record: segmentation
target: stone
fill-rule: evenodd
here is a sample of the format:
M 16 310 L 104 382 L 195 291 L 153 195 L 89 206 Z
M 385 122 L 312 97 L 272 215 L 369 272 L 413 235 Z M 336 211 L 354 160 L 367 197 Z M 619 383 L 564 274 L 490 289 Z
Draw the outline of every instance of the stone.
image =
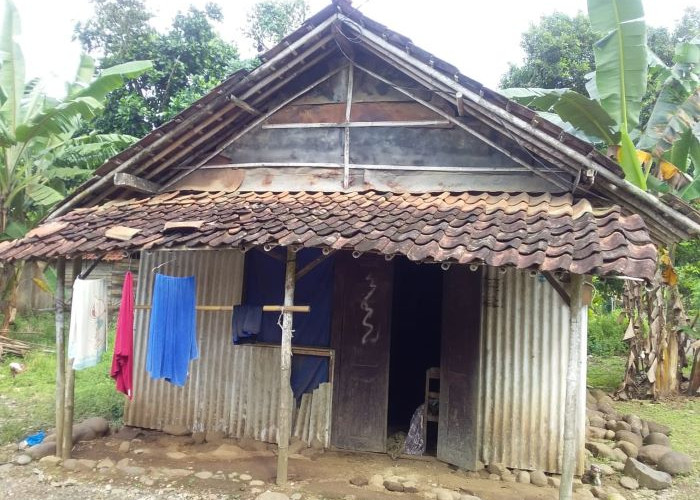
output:
M 586 434 L 588 438 L 599 439 L 605 439 L 607 434 L 607 432 L 605 429 L 597 427 L 592 427 L 590 426 L 586 428 Z
M 623 416 L 623 420 L 631 425 L 631 427 L 640 429 L 639 430 L 641 435 L 642 422 L 641 418 L 639 416 L 632 414 L 627 414 Z
M 478 497 L 473 495 L 463 494 L 459 497 L 459 500 L 482 500 Z
M 243 481 L 250 481 L 253 479 L 251 475 L 246 473 L 239 475 L 239 479 Z
M 651 432 L 644 438 L 643 443 L 646 445 L 650 445 L 654 444 L 659 445 L 670 447 L 671 446 L 669 437 L 662 433 L 656 432 Z
M 165 476 L 171 478 L 178 478 L 187 477 L 193 474 L 193 471 L 188 469 L 174 468 L 164 468 L 159 471 Z
M 449 490 L 440 488 L 435 491 L 437 500 L 453 500 L 453 496 L 451 491 Z
M 625 497 L 621 495 L 622 494 L 616 492 L 612 492 L 611 494 L 610 492 L 606 498 L 606 500 L 626 500 Z
M 644 463 L 652 465 L 656 465 L 663 456 L 668 452 L 673 451 L 669 447 L 661 445 L 655 444 L 651 444 L 640 447 L 636 459 Z
M 70 459 L 63 460 L 62 464 L 61 464 L 64 469 L 71 470 L 77 470 L 78 466 L 78 462 L 77 459 L 70 458 Z
M 186 426 L 178 424 L 167 424 L 163 426 L 162 432 L 175 436 L 187 436 L 191 434 L 191 432 Z
M 529 484 L 530 482 L 530 473 L 526 471 L 519 471 L 516 476 L 516 479 L 518 483 Z
M 635 490 L 639 488 L 639 484 L 637 480 L 631 477 L 627 476 L 622 476 L 619 481 L 619 484 L 624 488 L 631 490 Z
M 105 469 L 114 467 L 115 465 L 114 461 L 107 457 L 97 463 L 96 467 L 99 469 Z
M 89 428 L 94 432 L 97 437 L 106 435 L 109 431 L 109 422 L 105 419 L 101 417 L 93 417 L 85 420 L 80 424 Z
M 354 476 L 348 481 L 352 484 L 359 487 L 366 486 L 369 482 L 369 480 L 364 476 Z
M 669 426 L 651 421 L 646 421 L 650 433 L 655 432 L 661 433 L 667 435 L 667 436 L 671 435 L 672 430 Z
M 185 453 L 177 451 L 173 451 L 171 452 L 167 452 L 166 455 L 167 458 L 175 460 L 180 460 L 186 458 L 187 456 Z
M 548 485 L 557 488 L 559 488 L 560 484 L 560 478 L 558 477 L 549 476 L 547 479 Z
M 623 451 L 628 457 L 637 458 L 638 451 L 638 447 L 632 443 L 628 441 L 619 441 L 613 446 Z
M 55 442 L 43 442 L 27 449 L 26 453 L 30 455 L 33 459 L 38 460 L 44 457 L 51 455 L 55 455 L 56 447 Z
M 623 430 L 627 431 L 631 431 L 631 426 L 628 422 L 621 420 L 619 421 L 615 421 L 614 425 L 610 426 L 610 430 L 617 431 Z
M 613 454 L 614 456 L 613 460 L 621 462 L 624 464 L 626 461 L 628 457 L 628 455 L 623 451 L 619 448 L 614 448 L 613 450 Z
M 206 432 L 206 441 L 209 443 L 219 443 L 224 440 L 226 436 L 225 432 L 218 430 L 211 430 Z
M 249 451 L 267 451 L 268 449 L 266 443 L 248 438 L 239 439 L 238 446 L 244 450 Z
M 629 457 L 625 465 L 624 474 L 637 480 L 640 486 L 654 490 L 662 490 L 670 487 L 672 479 L 669 473 L 661 471 L 657 471 L 637 460 Z
M 607 429 L 605 439 L 610 440 L 614 440 L 615 436 L 615 431 L 609 430 L 608 430 Z
M 693 468 L 693 464 L 690 457 L 682 453 L 674 451 L 671 451 L 661 457 L 657 463 L 658 469 L 671 475 L 686 474 L 691 473 Z
M 300 493 L 295 493 L 290 496 L 290 500 L 301 500 L 302 498 L 302 494 Z
M 15 458 L 14 463 L 18 465 L 26 465 L 32 462 L 32 458 L 30 455 L 26 454 L 21 454 Z
M 596 498 L 604 499 L 607 495 L 607 492 L 604 487 L 600 486 L 593 486 L 590 491 L 591 491 L 592 495 Z
M 291 438 L 289 444 L 288 453 L 291 455 L 300 453 L 300 452 L 305 449 L 309 447 L 303 440 L 296 438 Z
M 388 491 L 397 492 L 402 492 L 404 491 L 404 487 L 400 482 L 388 480 L 383 481 L 383 485 Z
M 413 481 L 407 481 L 402 483 L 404 489 L 402 490 L 406 493 L 418 493 L 419 489 L 417 483 Z
M 255 500 L 290 500 L 290 498 L 285 494 L 278 492 L 274 492 L 266 491 L 257 496 Z
M 596 466 L 604 476 L 611 475 L 615 474 L 615 470 L 610 465 L 603 463 L 595 463 Z
M 142 467 L 138 466 L 128 466 L 124 467 L 121 467 L 120 470 L 125 474 L 129 476 L 140 476 L 146 473 L 146 469 Z
M 120 445 L 118 449 L 119 452 L 122 453 L 127 453 L 129 452 L 131 447 L 131 443 L 128 441 L 123 441 Z
M 191 437 L 192 439 L 193 444 L 198 445 L 199 445 L 203 444 L 206 440 L 206 433 L 204 432 L 199 431 L 197 432 L 193 432 Z
M 54 455 L 43 456 L 39 461 L 39 463 L 40 463 L 52 466 L 57 466 L 61 463 L 61 458 Z
M 508 470 L 507 469 L 504 464 L 500 463 L 490 463 L 486 468 L 490 474 L 496 474 L 501 475 L 504 471 Z
M 547 477 L 541 470 L 530 471 L 530 483 L 536 486 L 542 487 L 546 486 L 548 482 Z
M 643 447 L 643 440 L 641 436 L 630 431 L 622 430 L 618 430 L 615 434 L 615 439 L 618 441 L 625 441 L 629 442 L 633 444 L 638 448 Z
M 202 471 L 195 473 L 194 476 L 200 479 L 210 479 L 213 475 L 213 473 L 209 471 Z
M 249 482 L 249 486 L 264 486 L 265 484 L 265 482 L 261 480 L 254 479 Z
M 488 479 L 494 481 L 499 481 L 501 480 L 501 476 L 497 474 L 488 474 Z
M 602 417 L 597 416 L 594 416 L 589 418 L 589 425 L 592 427 L 600 428 L 605 430 L 606 422 Z
M 516 482 L 516 478 L 514 474 L 508 470 L 505 470 L 501 475 L 501 481 L 511 483 Z
M 642 429 L 641 434 L 643 438 L 646 438 L 650 433 L 649 426 L 648 428 L 648 423 L 646 420 L 642 420 Z
M 610 403 L 606 402 L 598 402 L 597 407 L 598 411 L 611 416 L 617 420 L 619 415 L 619 414 L 613 407 Z
M 618 461 L 614 461 L 610 462 L 610 465 L 615 471 L 620 472 L 624 470 L 624 462 Z M 626 457 L 625 460 L 626 462 Z
M 607 445 L 603 443 L 593 442 L 587 442 L 585 445 L 587 449 L 591 451 L 595 457 L 602 458 L 610 459 L 614 459 L 613 449 Z

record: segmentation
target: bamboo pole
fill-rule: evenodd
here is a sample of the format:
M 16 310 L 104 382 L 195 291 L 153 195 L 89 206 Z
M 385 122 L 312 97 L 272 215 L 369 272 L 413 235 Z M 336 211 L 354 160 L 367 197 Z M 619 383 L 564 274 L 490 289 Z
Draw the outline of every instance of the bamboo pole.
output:
M 584 276 L 577 274 L 571 274 L 571 281 L 569 294 L 570 300 L 570 312 L 569 343 L 566 382 L 566 388 L 562 466 L 562 472 L 559 493 L 559 500 L 571 500 L 573 492 L 573 480 L 576 467 L 579 449 L 577 437 L 579 433 L 579 427 L 584 424 L 579 415 L 579 405 L 581 385 L 582 341 L 584 335 L 581 317 L 583 308 L 582 291 Z
M 65 258 L 59 257 L 56 263 L 56 280 L 55 303 L 54 301 L 55 311 L 56 349 L 56 380 L 55 429 L 56 445 L 55 455 L 60 457 L 64 426 L 65 388 L 65 335 L 64 324 L 65 316 L 64 312 L 65 294 Z
M 287 247 L 287 260 L 286 267 L 283 321 L 281 348 L 281 368 L 280 391 L 278 418 L 278 455 L 276 484 L 283 487 L 287 482 L 288 460 L 288 452 L 292 412 L 291 405 L 292 396 L 290 383 L 291 373 L 291 362 L 292 352 L 291 345 L 293 318 L 293 314 L 290 308 L 294 305 L 294 300 L 296 265 L 296 255 L 291 247 Z
M 65 397 L 64 418 L 64 427 L 63 438 L 61 442 L 61 456 L 64 460 L 70 458 L 73 444 L 73 438 L 74 397 L 75 377 L 75 372 L 73 368 L 73 360 L 67 359 L 65 369 L 66 369 L 65 382 Z M 74 281 L 82 271 L 82 258 L 78 257 L 72 260 L 72 274 Z

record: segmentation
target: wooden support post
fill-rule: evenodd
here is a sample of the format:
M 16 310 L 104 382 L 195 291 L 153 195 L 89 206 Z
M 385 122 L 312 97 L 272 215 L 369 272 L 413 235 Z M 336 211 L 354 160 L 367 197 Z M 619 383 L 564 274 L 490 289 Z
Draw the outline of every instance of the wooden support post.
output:
M 344 139 L 343 188 L 346 189 L 349 187 L 350 179 L 350 173 L 349 169 L 350 161 L 350 128 L 348 124 L 351 120 L 351 114 L 354 80 L 354 65 L 349 65 L 348 70 L 347 91 L 345 117 Z
M 573 492 L 573 480 L 579 452 L 579 441 L 580 427 L 584 425 L 579 410 L 580 392 L 583 388 L 581 379 L 582 361 L 582 344 L 585 334 L 583 325 L 581 320 L 583 308 L 582 292 L 584 279 L 584 275 L 572 274 L 569 292 L 570 302 L 570 319 L 569 344 L 567 365 L 563 447 L 562 472 L 559 493 L 559 500 L 571 500 Z
M 287 483 L 288 453 L 292 412 L 291 403 L 292 398 L 290 382 L 291 374 L 291 345 L 293 318 L 291 310 L 285 309 L 283 316 L 283 322 L 281 346 L 281 366 L 280 393 L 278 417 L 278 456 L 276 481 L 278 486 L 283 486 Z M 285 280 L 284 308 L 293 306 L 294 300 L 296 265 L 296 255 L 291 247 L 287 247 L 287 256 Z
M 73 368 L 73 360 L 67 359 L 65 366 L 66 373 L 65 378 L 65 404 L 63 421 L 64 425 L 64 430 L 61 443 L 61 456 L 64 460 L 70 458 L 73 444 L 73 438 L 74 395 L 75 377 L 75 372 Z M 72 262 L 72 274 L 74 281 L 81 274 L 82 266 L 82 258 L 76 257 Z
M 56 268 L 55 317 L 56 343 L 56 383 L 55 424 L 56 446 L 55 455 L 60 457 L 64 426 L 65 388 L 65 333 L 64 324 L 65 316 L 64 312 L 65 294 L 65 259 L 61 257 L 57 259 Z

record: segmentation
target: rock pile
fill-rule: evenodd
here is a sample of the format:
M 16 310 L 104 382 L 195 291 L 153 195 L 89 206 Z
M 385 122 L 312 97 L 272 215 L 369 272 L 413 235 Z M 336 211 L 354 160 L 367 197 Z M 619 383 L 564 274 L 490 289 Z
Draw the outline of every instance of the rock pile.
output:
M 641 487 L 657 490 L 670 488 L 673 475 L 690 473 L 692 469 L 692 461 L 688 456 L 671 449 L 670 440 L 671 429 L 667 426 L 654 422 L 645 420 L 634 414 L 622 415 L 614 409 L 612 399 L 604 392 L 596 388 L 587 392 L 587 405 L 586 449 L 595 457 L 609 460 L 612 468 L 623 473 L 620 485 L 627 489 L 635 489 Z

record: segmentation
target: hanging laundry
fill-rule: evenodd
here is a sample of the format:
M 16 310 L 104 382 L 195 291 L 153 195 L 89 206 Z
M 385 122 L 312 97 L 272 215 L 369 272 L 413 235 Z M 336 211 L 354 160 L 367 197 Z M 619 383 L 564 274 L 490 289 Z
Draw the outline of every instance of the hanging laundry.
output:
M 195 277 L 174 277 L 156 273 L 151 307 L 146 368 L 152 378 L 162 378 L 178 386 L 184 386 L 187 379 L 189 361 L 198 358 L 198 350 L 196 342 L 195 285 Z
M 105 279 L 87 280 L 77 278 L 74 283 L 73 288 L 71 314 L 68 347 L 68 358 L 73 360 L 73 369 L 79 370 L 96 365 L 106 348 L 107 318 L 107 288 Z
M 133 361 L 133 331 L 134 309 L 133 280 L 132 273 L 128 270 L 124 279 L 122 292 L 122 296 L 116 330 L 116 334 L 114 350 L 110 375 L 116 382 L 116 389 L 125 394 L 131 399 L 133 398 L 132 389 Z
M 250 343 L 254 343 L 261 330 L 262 324 L 262 315 L 263 311 L 261 306 L 245 305 L 235 305 L 233 308 L 232 323 L 232 335 L 234 344 Z

